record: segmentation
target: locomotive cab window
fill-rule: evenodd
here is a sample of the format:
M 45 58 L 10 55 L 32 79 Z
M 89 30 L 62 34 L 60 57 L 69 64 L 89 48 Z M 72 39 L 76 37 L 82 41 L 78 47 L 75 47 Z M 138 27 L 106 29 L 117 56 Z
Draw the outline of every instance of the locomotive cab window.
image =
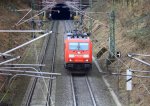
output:
M 69 43 L 69 49 L 72 50 L 88 50 L 89 46 L 89 44 L 87 43 L 82 43 L 76 42 L 74 43 Z

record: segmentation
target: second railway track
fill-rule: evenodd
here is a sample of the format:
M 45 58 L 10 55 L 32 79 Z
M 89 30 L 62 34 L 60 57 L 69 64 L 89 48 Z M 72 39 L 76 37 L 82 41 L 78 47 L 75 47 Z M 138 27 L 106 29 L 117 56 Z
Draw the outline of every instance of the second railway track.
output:
M 55 63 L 56 51 L 57 45 L 57 41 L 58 27 L 58 23 L 57 21 L 57 26 L 55 30 L 54 42 L 53 49 L 54 47 L 53 52 L 53 54 L 51 66 L 51 72 L 55 72 L 54 67 Z M 48 102 L 47 102 L 46 106 L 51 106 L 52 102 L 51 98 L 52 88 L 53 81 L 51 80 L 49 80 L 48 92 L 47 99 Z M 52 75 L 51 77 L 53 77 Z
M 30 88 L 30 91 L 28 91 L 29 93 L 26 101 L 27 101 L 25 105 L 23 106 L 32 106 L 39 105 L 46 106 L 50 106 L 51 102 L 51 96 L 52 84 L 52 80 L 50 79 L 36 78 L 35 77 L 32 81 Z M 41 64 L 45 64 L 47 66 L 39 70 L 49 72 L 54 72 L 54 67 L 55 57 L 57 41 L 57 35 L 58 21 L 52 23 L 52 27 L 51 29 L 54 33 L 46 38 L 44 46 L 45 49 L 41 52 L 43 53 L 41 59 L 42 60 L 39 60 Z M 53 77 L 52 75 L 51 77 Z

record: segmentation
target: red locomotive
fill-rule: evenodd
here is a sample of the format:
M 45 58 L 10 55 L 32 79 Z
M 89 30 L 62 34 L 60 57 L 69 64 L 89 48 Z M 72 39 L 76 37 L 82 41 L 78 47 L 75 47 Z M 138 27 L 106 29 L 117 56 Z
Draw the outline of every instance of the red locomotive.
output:
M 88 34 L 69 33 L 67 36 L 69 37 L 65 37 L 64 48 L 64 52 L 65 68 L 68 69 L 91 69 L 92 65 L 92 43 L 88 36 L 86 35 Z

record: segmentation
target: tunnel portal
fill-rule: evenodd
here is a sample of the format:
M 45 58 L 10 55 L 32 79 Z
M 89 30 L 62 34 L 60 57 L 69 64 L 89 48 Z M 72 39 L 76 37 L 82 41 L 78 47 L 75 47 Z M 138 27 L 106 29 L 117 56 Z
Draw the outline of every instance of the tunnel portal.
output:
M 72 17 L 70 10 L 70 8 L 65 4 L 56 4 L 55 7 L 52 8 L 50 12 L 48 12 L 48 18 L 54 20 L 70 20 Z

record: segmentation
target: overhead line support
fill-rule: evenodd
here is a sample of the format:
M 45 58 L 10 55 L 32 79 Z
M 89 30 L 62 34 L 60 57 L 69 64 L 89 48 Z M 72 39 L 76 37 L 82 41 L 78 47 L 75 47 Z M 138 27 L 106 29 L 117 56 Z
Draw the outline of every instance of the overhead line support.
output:
M 22 32 L 22 33 L 26 32 L 24 33 L 29 32 L 45 32 L 45 30 L 36 30 L 32 29 L 34 30 L 0 30 L 0 32 L 4 32 L 2 33 L 7 32 L 15 32 L 16 33 L 17 32 Z
M 110 15 L 110 29 L 109 42 L 109 48 L 110 52 L 109 55 L 109 59 L 114 59 L 115 57 L 115 53 L 116 55 L 115 50 L 115 14 L 114 10 L 113 10 Z
M 92 35 L 92 18 L 90 18 L 90 21 L 89 31 Z M 92 0 L 89 0 L 90 7 L 90 11 L 92 11 Z M 92 16 L 90 13 L 90 17 Z
M 111 13 L 109 14 L 110 20 L 110 27 L 109 40 L 108 44 L 109 46 L 109 50 L 108 59 L 106 59 L 106 65 L 110 65 L 111 63 L 115 61 L 116 53 L 116 49 L 115 45 L 116 47 L 115 42 L 115 6 L 114 8 L 115 4 L 115 1 L 113 0 L 113 4 Z
M 27 45 L 42 38 L 46 36 L 47 36 L 53 32 L 51 31 L 49 31 L 49 32 L 38 37 L 23 44 L 9 50 L 3 53 L 3 54 L 7 54 L 12 52 Z

